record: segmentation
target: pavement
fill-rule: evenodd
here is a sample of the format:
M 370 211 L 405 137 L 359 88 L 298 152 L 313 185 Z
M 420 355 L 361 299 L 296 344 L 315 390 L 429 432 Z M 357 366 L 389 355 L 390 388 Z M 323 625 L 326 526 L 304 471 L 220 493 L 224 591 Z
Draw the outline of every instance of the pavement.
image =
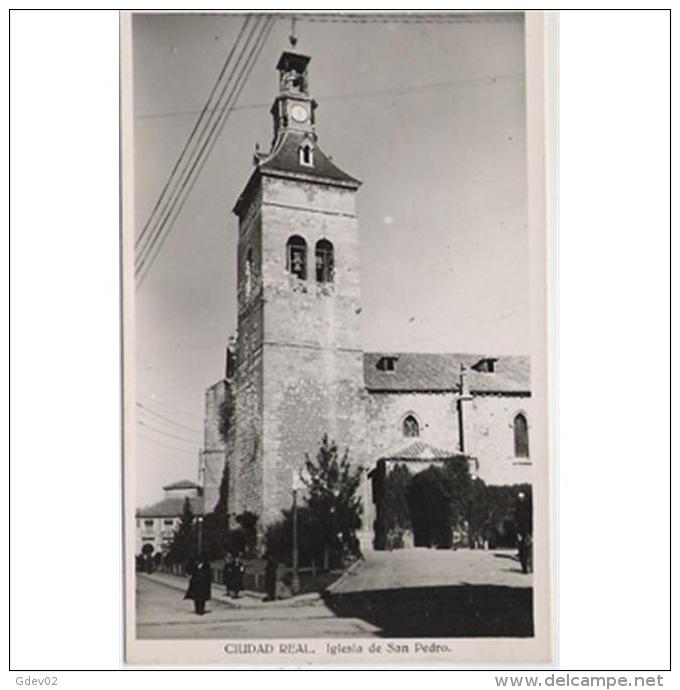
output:
M 333 594 L 361 591 L 389 590 L 416 587 L 488 586 L 497 587 L 532 587 L 533 576 L 522 572 L 514 550 L 488 551 L 463 549 L 454 551 L 423 548 L 414 548 L 403 550 L 374 552 L 356 568 L 351 570 L 328 588 Z
M 142 575 L 137 578 L 136 594 L 137 598 L 137 639 L 247 639 L 372 637 L 380 633 L 378 627 L 353 616 L 339 618 L 320 598 L 308 605 L 290 605 L 290 600 L 262 603 L 257 601 L 255 606 L 235 607 L 217 597 L 208 602 L 205 616 L 199 616 L 194 613 L 192 601 L 183 600 L 183 591 L 174 583 L 169 582 L 163 583 L 155 576 Z
M 264 602 L 260 593 L 243 592 L 238 600 L 225 597 L 223 588 L 214 585 L 206 616 L 196 616 L 191 602 L 183 599 L 188 579 L 164 574 L 137 574 L 137 630 L 139 639 L 217 639 L 327 637 L 430 637 L 529 636 L 533 634 L 533 602 L 532 575 L 523 575 L 513 552 L 486 551 L 411 549 L 398 551 L 370 553 L 322 593 L 304 595 L 274 602 Z
M 228 597 L 225 592 L 224 586 L 213 584 L 212 589 L 212 600 L 234 609 L 271 607 L 282 608 L 293 606 L 305 606 L 320 600 L 322 595 L 316 592 L 308 593 L 287 599 L 265 602 L 265 595 L 261 593 L 247 590 L 240 591 L 238 598 Z M 188 589 L 189 578 L 163 573 L 138 573 L 137 577 L 184 592 Z

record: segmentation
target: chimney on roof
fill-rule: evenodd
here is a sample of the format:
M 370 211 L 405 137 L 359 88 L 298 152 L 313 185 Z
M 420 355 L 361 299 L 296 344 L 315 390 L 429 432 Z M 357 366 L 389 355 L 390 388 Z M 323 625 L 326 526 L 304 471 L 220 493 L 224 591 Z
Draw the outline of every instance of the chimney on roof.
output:
M 471 367 L 476 371 L 484 373 L 495 373 L 495 365 L 498 358 L 490 357 L 484 357 Z
M 466 436 L 465 413 L 465 402 L 472 400 L 467 379 L 467 373 L 465 365 L 461 363 L 460 367 L 459 382 L 460 392 L 456 401 L 458 414 L 459 436 L 459 451 L 466 454 Z
M 461 362 L 460 369 L 459 381 L 460 389 L 460 393 L 462 398 L 468 398 L 470 395 L 469 389 L 469 385 L 467 379 L 467 371 L 465 365 Z

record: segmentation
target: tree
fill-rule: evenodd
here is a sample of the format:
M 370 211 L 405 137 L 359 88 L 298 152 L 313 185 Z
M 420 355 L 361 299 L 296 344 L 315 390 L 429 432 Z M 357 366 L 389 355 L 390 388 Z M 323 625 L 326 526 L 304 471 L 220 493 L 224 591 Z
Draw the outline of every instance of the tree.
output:
M 416 546 L 435 546 L 439 548 L 450 548 L 452 544 L 452 498 L 450 486 L 446 473 L 438 467 L 433 466 L 415 475 L 410 486 L 408 497 L 408 502 L 413 526 L 414 542 Z
M 186 496 L 183 508 L 183 513 L 168 552 L 168 561 L 176 563 L 188 562 L 195 554 L 194 523 L 194 516 L 190 500 Z
M 468 457 L 447 458 L 442 468 L 444 478 L 450 497 L 450 519 L 453 528 L 461 531 L 465 531 L 469 522 L 471 501 L 471 496 L 473 481 L 469 469 Z
M 250 511 L 245 511 L 235 517 L 243 536 L 242 538 L 243 544 L 242 550 L 247 557 L 254 557 L 257 545 L 257 527 L 258 515 Z
M 255 556 L 257 537 L 256 525 L 259 517 L 250 511 L 246 511 L 235 517 L 238 526 L 234 529 L 229 528 L 228 513 L 216 510 L 204 516 L 201 529 L 201 552 L 204 557 L 210 560 L 218 560 L 224 558 L 228 552 L 235 555 L 242 555 L 246 558 L 251 558 Z M 193 526 L 190 543 L 197 544 L 198 538 L 196 525 Z
M 384 483 L 383 497 L 379 510 L 379 529 L 384 542 L 383 546 L 389 548 L 403 548 L 403 533 L 412 528 L 411 514 L 408 502 L 408 498 L 413 478 L 406 465 L 398 464 L 385 476 Z
M 300 566 L 309 565 L 313 562 L 320 564 L 323 558 L 324 550 L 324 544 L 314 516 L 307 507 L 303 506 L 298 509 L 297 521 L 298 535 L 298 554 Z M 268 527 L 265 538 L 267 552 L 274 556 L 281 563 L 292 564 L 293 538 L 293 523 L 292 510 L 284 510 L 282 519 Z
M 202 556 L 210 560 L 216 560 L 224 557 L 226 553 L 230 550 L 232 537 L 229 528 L 227 514 L 220 512 L 214 511 L 204 516 L 201 529 L 201 548 Z M 198 535 L 195 527 L 194 531 L 195 543 L 197 543 Z
M 361 502 L 357 494 L 363 472 L 361 466 L 353 468 L 350 463 L 348 450 L 339 458 L 337 445 L 325 434 L 314 462 L 307 454 L 305 466 L 307 475 L 301 477 L 307 488 L 306 504 L 313 522 L 318 528 L 324 556 L 324 567 L 329 568 L 331 554 L 338 557 L 345 553 L 357 556 L 360 552 L 356 531 L 361 527 Z

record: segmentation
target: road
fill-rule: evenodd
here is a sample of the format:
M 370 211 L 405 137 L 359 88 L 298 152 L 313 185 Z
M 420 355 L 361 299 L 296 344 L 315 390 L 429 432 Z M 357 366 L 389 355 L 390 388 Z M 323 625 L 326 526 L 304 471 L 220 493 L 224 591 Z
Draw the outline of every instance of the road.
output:
M 420 548 L 375 552 L 370 554 L 362 565 L 330 588 L 334 593 L 399 589 L 418 587 L 445 587 L 469 585 L 525 588 L 532 586 L 532 575 L 524 575 L 512 551 L 439 550 Z
M 425 637 L 530 636 L 533 630 L 532 599 L 532 577 L 521 573 L 519 565 L 510 553 L 475 551 L 444 551 L 414 549 L 369 554 L 364 562 L 331 586 L 323 598 L 297 603 L 293 600 L 266 604 L 253 599 L 246 607 L 234 608 L 215 599 L 210 602 L 206 616 L 200 617 L 193 613 L 191 602 L 184 601 L 182 590 L 139 576 L 137 592 L 139 639 L 217 639 L 327 637 Z
M 249 608 L 235 609 L 215 600 L 209 602 L 205 616 L 197 616 L 193 611 L 192 602 L 183 600 L 183 594 L 181 590 L 142 577 L 138 580 L 137 591 L 138 612 L 137 619 L 138 639 L 218 639 L 336 637 L 370 637 L 379 633 L 379 628 L 362 620 L 349 617 L 339 618 L 322 600 L 301 606 L 282 605 L 283 602 L 271 605 L 262 604 L 261 608 Z

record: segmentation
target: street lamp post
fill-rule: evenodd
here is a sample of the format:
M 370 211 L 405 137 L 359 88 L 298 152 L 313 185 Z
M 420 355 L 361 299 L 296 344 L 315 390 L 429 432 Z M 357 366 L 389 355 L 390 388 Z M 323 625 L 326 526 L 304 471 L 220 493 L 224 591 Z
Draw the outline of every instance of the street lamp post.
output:
M 200 559 L 202 552 L 202 527 L 203 519 L 202 515 L 197 517 L 198 529 L 198 555 Z
M 298 514 L 297 499 L 300 481 L 297 473 L 293 470 L 292 489 L 292 531 L 293 529 L 292 540 L 293 544 L 292 551 L 292 581 L 291 585 L 293 594 L 297 594 L 300 590 L 299 569 L 298 527 Z

